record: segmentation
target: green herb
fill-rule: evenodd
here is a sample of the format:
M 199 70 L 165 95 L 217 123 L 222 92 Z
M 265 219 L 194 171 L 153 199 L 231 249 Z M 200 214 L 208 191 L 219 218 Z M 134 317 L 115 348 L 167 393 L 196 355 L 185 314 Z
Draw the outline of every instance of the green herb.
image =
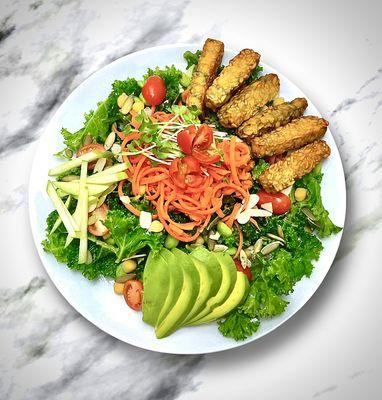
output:
M 259 321 L 250 317 L 246 314 L 238 311 L 227 316 L 224 321 L 218 321 L 219 330 L 225 337 L 230 337 L 237 341 L 245 340 L 247 338 L 251 336 L 258 330 L 260 323 Z
M 259 159 L 257 163 L 254 167 L 252 171 L 252 177 L 254 181 L 257 181 L 262 173 L 269 167 L 269 164 L 263 159 Z
M 326 237 L 334 233 L 340 232 L 342 228 L 339 227 L 334 224 L 329 217 L 329 213 L 323 206 L 321 194 L 321 184 L 322 178 L 321 165 L 318 165 L 311 173 L 306 175 L 294 184 L 294 188 L 300 187 L 308 189 L 308 195 L 305 201 L 293 203 L 300 213 L 301 208 L 307 207 L 313 214 L 316 218 L 316 223 L 318 223 L 317 232 L 321 237 Z
M 190 51 L 186 51 L 183 55 L 184 58 L 187 63 L 187 69 L 188 69 L 193 66 L 198 64 L 199 59 L 201 54 L 201 50 L 197 50 L 194 54 Z
M 115 241 L 117 249 L 117 262 L 121 261 L 124 258 L 128 258 L 147 246 L 155 253 L 159 251 L 163 247 L 164 237 L 163 233 L 150 233 L 140 227 L 138 218 L 130 213 L 119 210 L 109 210 L 107 216 L 105 223 L 105 225 L 109 228 L 111 236 Z
M 259 66 L 257 66 L 251 73 L 249 77 L 246 82 L 248 84 L 256 80 L 260 77 L 261 72 L 263 71 L 263 67 Z

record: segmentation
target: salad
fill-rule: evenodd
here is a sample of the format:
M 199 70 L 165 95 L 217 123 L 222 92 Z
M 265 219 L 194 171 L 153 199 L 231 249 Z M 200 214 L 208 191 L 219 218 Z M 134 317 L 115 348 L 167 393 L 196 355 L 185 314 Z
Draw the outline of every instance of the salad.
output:
M 263 75 L 259 53 L 245 48 L 225 66 L 221 65 L 225 45 L 218 40 L 207 39 L 201 51 L 183 53 L 187 66 L 184 71 L 171 66 L 151 68 L 140 79 L 116 80 L 108 97 L 85 116 L 84 126 L 76 132 L 61 130 L 65 148 L 55 155 L 62 161 L 48 171 L 47 193 L 55 209 L 49 214 L 43 248 L 58 260 L 90 280 L 102 278 L 114 281 L 114 292 L 124 297 L 128 307 L 142 314 L 143 321 L 153 327 L 157 338 L 165 338 L 180 328 L 217 321 L 218 329 L 224 336 L 242 341 L 257 331 L 262 320 L 281 314 L 288 305 L 286 297 L 304 276 L 309 277 L 323 247 L 320 239 L 341 231 L 331 221 L 321 199 L 322 161 L 330 155 L 330 148 L 322 139 L 329 124 L 324 119 L 313 116 L 303 116 L 308 102 L 302 98 L 287 101 L 279 97 L 280 81 L 276 74 Z

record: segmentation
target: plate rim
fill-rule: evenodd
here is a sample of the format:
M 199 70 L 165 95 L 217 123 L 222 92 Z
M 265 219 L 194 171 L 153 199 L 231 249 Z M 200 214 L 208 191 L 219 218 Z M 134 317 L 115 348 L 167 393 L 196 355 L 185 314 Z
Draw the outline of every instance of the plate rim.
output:
M 36 172 L 38 161 L 37 155 L 48 132 L 47 129 L 52 121 L 60 114 L 63 107 L 86 83 L 90 79 L 102 74 L 104 70 L 110 68 L 110 66 L 122 63 L 131 56 L 143 55 L 154 50 L 159 50 L 183 48 L 187 47 L 188 49 L 201 48 L 202 43 L 176 43 L 174 44 L 167 44 L 145 48 L 125 55 L 116 59 L 93 72 L 77 85 L 61 103 L 57 109 L 47 122 L 43 131 L 37 142 L 33 157 L 31 170 L 29 175 L 28 192 L 28 215 L 29 225 L 32 233 L 33 241 L 38 253 L 40 262 L 43 266 L 45 271 L 60 294 L 70 306 L 84 318 L 97 328 L 111 336 L 127 344 L 143 349 L 166 354 L 190 355 L 201 354 L 209 354 L 234 349 L 252 343 L 261 338 L 271 333 L 289 320 L 308 303 L 313 296 L 318 290 L 322 284 L 332 266 L 342 240 L 346 220 L 347 198 L 346 182 L 342 158 L 334 137 L 329 128 L 327 133 L 329 133 L 335 143 L 334 151 L 340 160 L 341 172 L 339 177 L 343 189 L 344 199 L 341 223 L 343 226 L 342 230 L 335 235 L 338 241 L 336 250 L 332 254 L 328 262 L 329 266 L 319 281 L 314 289 L 307 297 L 304 303 L 290 314 L 287 318 L 282 320 L 266 331 L 262 332 L 243 341 L 236 342 L 227 337 L 227 346 L 216 349 L 207 350 L 202 352 L 198 351 L 166 350 L 161 350 L 155 347 L 131 341 L 127 341 L 126 339 L 104 327 L 100 327 L 92 317 L 86 316 L 67 298 L 60 289 L 58 280 L 53 275 L 50 270 L 46 267 L 43 255 L 46 254 L 39 241 L 37 228 L 32 223 L 35 212 L 32 201 L 33 183 L 33 178 Z M 305 95 L 298 85 L 297 85 L 278 70 L 269 65 L 265 62 L 261 61 L 261 65 L 275 72 L 279 76 L 280 81 L 284 80 L 290 83 Z M 321 117 L 320 111 L 309 98 L 310 105 L 314 107 Z M 225 51 L 237 53 L 238 50 L 225 47 Z M 53 260 L 58 265 L 62 264 L 55 260 Z

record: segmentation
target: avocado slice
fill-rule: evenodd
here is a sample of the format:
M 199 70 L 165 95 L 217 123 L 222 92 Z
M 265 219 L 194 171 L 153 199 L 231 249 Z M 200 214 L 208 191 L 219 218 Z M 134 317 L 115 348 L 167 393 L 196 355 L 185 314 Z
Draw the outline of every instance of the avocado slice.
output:
M 200 281 L 199 274 L 195 266 L 187 254 L 177 249 L 173 249 L 172 252 L 174 256 L 174 262 L 175 267 L 180 268 L 183 272 L 183 283 L 180 294 L 173 305 L 171 309 L 169 309 L 167 313 L 163 313 L 163 320 L 159 321 L 158 322 L 155 328 L 157 339 L 162 338 L 167 336 L 178 328 L 193 306 L 196 298 L 199 292 Z
M 200 324 L 210 322 L 218 319 L 222 317 L 227 314 L 239 305 L 247 295 L 249 290 L 249 282 L 247 277 L 244 273 L 237 271 L 237 277 L 235 285 L 231 293 L 224 303 L 214 308 L 211 313 L 200 319 L 195 322 L 195 324 Z
M 169 288 L 171 280 L 170 277 L 170 270 L 166 262 L 160 254 L 154 256 L 152 252 L 150 252 L 144 269 L 143 278 L 143 286 L 144 286 L 142 310 L 143 314 L 142 320 L 150 325 L 155 326 L 161 310 L 165 302 L 169 292 Z
M 160 253 L 160 257 L 162 258 L 166 265 L 167 270 L 169 274 L 169 284 L 167 296 L 165 301 L 163 304 L 156 322 L 157 327 L 163 320 L 165 318 L 176 302 L 180 295 L 182 290 L 184 277 L 183 276 L 183 271 L 177 263 L 174 255 L 168 250 L 164 248 Z
M 207 301 L 211 296 L 211 291 L 213 280 L 212 276 L 209 271 L 206 264 L 200 261 L 196 258 L 191 255 L 189 255 L 190 260 L 194 263 L 199 275 L 200 283 L 199 292 L 194 302 L 193 306 L 188 314 L 182 322 L 182 326 L 190 320 L 200 312 L 204 308 Z
M 202 246 L 197 246 L 191 253 L 192 256 L 200 261 L 207 267 L 208 271 L 212 278 L 212 284 L 210 294 L 210 298 L 216 295 L 221 285 L 222 277 L 222 271 L 220 263 L 218 261 L 209 250 Z
M 199 324 L 199 320 L 204 317 L 210 314 L 213 310 L 215 308 L 223 304 L 231 293 L 235 285 L 237 277 L 237 270 L 234 263 L 232 259 L 228 254 L 224 253 L 210 253 L 218 262 L 221 268 L 222 274 L 222 278 L 220 286 L 218 291 L 215 296 L 214 296 L 207 301 L 205 306 L 202 311 L 189 321 L 188 321 L 187 325 L 195 325 Z

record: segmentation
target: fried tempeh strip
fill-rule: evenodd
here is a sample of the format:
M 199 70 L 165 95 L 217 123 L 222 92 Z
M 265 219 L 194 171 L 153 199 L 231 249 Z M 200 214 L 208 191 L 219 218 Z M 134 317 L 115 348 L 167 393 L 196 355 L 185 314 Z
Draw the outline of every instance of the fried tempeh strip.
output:
M 249 139 L 256 136 L 260 136 L 263 134 L 285 125 L 291 121 L 302 116 L 308 105 L 306 98 L 295 98 L 293 101 L 270 107 L 262 111 L 260 111 L 240 126 L 237 131 L 237 135 L 243 139 Z
M 206 91 L 216 76 L 217 70 L 221 63 L 224 50 L 224 43 L 220 41 L 208 38 L 205 43 L 197 65 L 192 75 L 191 82 L 188 88 L 189 94 L 186 102 L 187 106 L 196 106 L 199 110 L 203 111 Z
M 260 54 L 251 49 L 243 49 L 234 58 L 230 60 L 229 65 L 225 67 L 217 78 L 213 82 L 206 92 L 206 106 L 214 111 L 228 101 L 234 92 L 243 85 L 250 75 L 252 71 L 256 68 L 259 63 L 260 58 Z
M 314 116 L 306 116 L 295 120 L 284 126 L 278 128 L 274 131 L 252 139 L 251 144 L 252 150 L 254 155 L 259 158 L 281 154 L 288 151 L 297 149 L 322 137 L 325 133 L 327 129 L 328 123 L 325 119 Z
M 330 154 L 330 148 L 324 140 L 317 140 L 307 145 L 285 157 L 284 159 L 273 164 L 262 173 L 259 178 L 259 182 L 267 192 L 272 193 L 281 191 L 294 183 L 294 182 L 310 172 L 320 163 L 322 159 L 327 158 Z
M 217 114 L 220 122 L 224 127 L 231 128 L 236 128 L 251 117 L 270 101 L 276 97 L 279 91 L 280 84 L 278 76 L 275 74 L 266 74 L 242 89 L 235 95 L 224 105 L 220 109 Z

